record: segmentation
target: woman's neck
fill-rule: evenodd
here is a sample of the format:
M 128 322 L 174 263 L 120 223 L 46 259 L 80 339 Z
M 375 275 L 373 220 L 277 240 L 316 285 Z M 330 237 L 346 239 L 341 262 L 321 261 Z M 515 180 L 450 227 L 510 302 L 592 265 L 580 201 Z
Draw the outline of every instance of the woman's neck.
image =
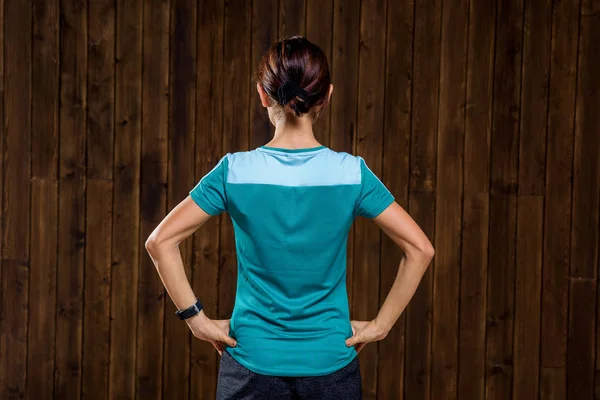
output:
M 290 149 L 311 148 L 320 146 L 321 145 L 315 138 L 312 127 L 313 125 L 309 115 L 304 115 L 302 118 L 288 119 L 285 122 L 277 123 L 273 139 L 264 146 Z

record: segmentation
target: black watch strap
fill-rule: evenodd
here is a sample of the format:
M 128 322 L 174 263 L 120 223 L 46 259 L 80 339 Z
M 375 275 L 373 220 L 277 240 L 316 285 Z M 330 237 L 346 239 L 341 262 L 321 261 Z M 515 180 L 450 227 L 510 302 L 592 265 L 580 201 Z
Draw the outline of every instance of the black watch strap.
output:
M 184 320 L 198 314 L 202 309 L 203 307 L 198 298 L 196 298 L 196 303 L 195 303 L 186 309 L 182 310 L 178 310 L 175 312 L 179 319 Z

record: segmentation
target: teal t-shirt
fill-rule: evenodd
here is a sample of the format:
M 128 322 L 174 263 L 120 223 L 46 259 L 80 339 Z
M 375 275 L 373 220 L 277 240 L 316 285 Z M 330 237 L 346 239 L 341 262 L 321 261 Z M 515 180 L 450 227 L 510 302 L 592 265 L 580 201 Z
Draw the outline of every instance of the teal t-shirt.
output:
M 192 199 L 209 215 L 228 212 L 233 223 L 237 257 L 237 284 L 234 308 L 230 321 L 230 336 L 236 339 L 238 345 L 225 349 L 241 364 L 255 373 L 278 376 L 317 376 L 331 373 L 347 365 L 356 355 L 355 348 L 346 346 L 345 340 L 352 335 L 346 286 L 346 249 L 349 230 L 357 215 L 373 219 L 394 201 L 393 196 L 360 157 L 332 150 L 324 146 L 306 149 L 289 150 L 262 146 L 251 151 L 226 154 L 210 172 L 203 177 L 189 193 Z

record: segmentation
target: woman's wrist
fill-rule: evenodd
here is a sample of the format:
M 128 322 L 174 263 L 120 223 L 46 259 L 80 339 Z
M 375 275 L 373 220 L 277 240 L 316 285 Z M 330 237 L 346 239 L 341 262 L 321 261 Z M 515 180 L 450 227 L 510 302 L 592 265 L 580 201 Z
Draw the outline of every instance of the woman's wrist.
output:
M 373 321 L 373 323 L 377 330 L 381 336 L 387 336 L 393 325 L 393 323 L 391 323 L 380 316 L 378 315 Z
M 201 324 L 203 324 L 208 320 L 209 320 L 208 316 L 204 313 L 204 309 L 202 309 L 199 313 L 185 320 L 187 324 L 191 326 L 193 325 L 197 326 Z

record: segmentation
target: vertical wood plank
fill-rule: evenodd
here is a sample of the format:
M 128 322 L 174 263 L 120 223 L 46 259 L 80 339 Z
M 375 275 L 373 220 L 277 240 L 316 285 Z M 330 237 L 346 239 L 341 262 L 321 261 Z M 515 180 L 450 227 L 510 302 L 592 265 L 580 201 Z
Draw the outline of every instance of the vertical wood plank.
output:
M 485 386 L 486 283 L 488 259 L 489 191 L 490 147 L 494 61 L 494 47 L 496 24 L 496 5 L 487 1 L 471 0 L 469 6 L 469 21 L 466 94 L 464 160 L 464 183 L 462 243 L 459 324 L 459 343 L 458 398 L 483 398 Z
M 0 22 L 2 25 L 2 29 L 0 29 L 0 121 L 3 121 L 0 125 L 0 193 L 3 197 L 4 189 L 4 153 L 6 133 L 5 118 L 5 99 L 6 95 L 5 88 L 5 40 L 4 17 L 5 13 L 4 0 L 0 0 Z M 4 249 L 3 235 L 0 233 L 0 278 L 2 275 L 2 260 Z M 3 328 L 2 309 L 0 305 L 0 357 L 2 357 L 2 344 L 1 346 Z M 4 208 L 2 199 L 0 209 L 0 232 L 3 232 Z M 4 293 L 1 282 L 0 285 L 0 300 L 3 299 Z M 0 363 L 0 371 L 2 370 L 1 361 Z M 0 386 L 2 381 L 0 380 Z
M 51 395 L 53 391 L 55 322 L 57 243 L 57 235 L 56 226 L 58 222 L 57 206 L 58 198 L 57 160 L 58 152 L 58 83 L 59 39 L 58 34 L 59 22 L 57 1 L 51 2 L 38 1 L 33 3 L 32 98 L 31 124 L 32 128 L 31 153 L 31 173 L 32 177 L 31 198 L 31 234 L 30 257 L 29 299 L 45 299 L 29 303 L 28 310 L 29 319 L 27 349 L 27 398 L 43 398 Z
M 278 5 L 278 0 L 261 1 L 252 2 L 252 17 L 251 62 L 250 67 L 253 78 L 263 55 L 272 43 L 277 41 L 278 29 L 278 17 L 276 12 Z M 256 81 L 252 79 L 249 91 L 251 112 L 250 117 L 249 148 L 253 149 L 262 145 L 271 140 L 274 132 L 274 128 L 270 122 L 267 110 L 262 104 L 256 86 Z
M 576 82 L 579 15 L 579 0 L 572 0 L 554 3 L 552 17 L 552 35 L 549 88 L 546 167 L 542 288 L 541 340 L 540 355 L 541 372 L 540 393 L 541 398 L 558 399 L 566 399 L 566 377 L 568 286 L 570 258 L 571 198 L 572 188 L 573 138 Z
M 577 86 L 574 155 L 573 198 L 571 260 L 570 277 L 597 279 L 597 268 L 600 214 L 600 160 L 597 156 L 600 151 L 600 100 L 600 75 L 598 71 L 600 56 L 597 45 L 600 38 L 600 0 L 581 0 L 579 47 L 579 62 Z
M 406 310 L 406 341 L 405 346 L 406 350 L 405 361 L 405 386 L 404 399 L 431 399 L 431 357 L 432 303 L 433 265 L 428 268 Z M 412 217 L 431 241 L 435 236 L 435 194 L 427 191 L 410 191 L 409 196 L 409 209 Z
M 410 190 L 434 192 L 436 185 L 436 150 L 437 132 L 440 68 L 441 10 L 441 1 L 437 0 L 432 2 L 422 3 L 417 2 L 415 8 L 414 49 L 413 71 L 414 75 L 411 144 L 411 173 Z
M 222 142 L 224 152 L 233 152 L 248 150 L 249 104 L 249 79 L 251 71 L 249 62 L 250 54 L 251 11 L 249 2 L 241 0 L 226 2 L 225 11 L 223 76 L 223 94 L 224 98 L 222 130 L 223 134 Z M 220 236 L 219 285 L 218 319 L 230 318 L 232 313 L 235 300 L 235 290 L 237 282 L 237 268 L 233 228 L 229 215 L 221 219 Z M 229 97 L 230 93 L 236 93 L 235 97 Z
M 141 105 L 142 7 L 142 1 L 120 0 L 116 4 L 115 93 L 115 142 L 114 165 L 113 243 L 112 250 L 110 350 L 109 391 L 109 398 L 120 397 L 130 398 L 135 396 L 137 320 L 139 241 L 139 185 L 140 175 Z
M 435 224 L 436 150 L 438 113 L 438 96 L 440 73 L 441 5 L 441 1 L 415 2 L 412 112 L 410 155 L 409 212 L 433 243 L 435 235 Z M 431 351 L 433 279 L 435 264 L 435 259 L 424 275 L 415 295 L 407 307 L 405 393 L 405 398 L 427 399 L 431 398 L 431 371 L 432 355 Z
M 547 106 L 548 97 L 549 61 L 551 32 L 552 2 L 547 0 L 526 1 L 524 12 L 523 55 L 519 152 L 517 226 L 515 285 L 514 356 L 513 399 L 530 399 L 538 396 L 539 392 L 541 294 L 543 237 L 543 214 L 545 185 Z
M 384 142 L 382 179 L 387 188 L 394 194 L 397 203 L 408 210 L 410 131 L 413 43 L 414 5 L 412 1 L 400 2 L 388 1 L 386 43 L 385 88 L 383 144 Z M 390 331 L 385 340 L 378 342 L 378 399 L 401 399 L 404 391 L 405 313 L 403 313 L 396 324 Z M 381 255 L 379 308 L 383 304 L 396 277 L 402 253 L 398 246 L 386 235 L 382 233 L 381 246 Z
M 542 367 L 540 370 L 540 387 L 539 398 L 546 400 L 559 400 L 566 399 L 566 373 L 564 367 L 557 368 L 551 367 Z
M 306 21 L 306 0 L 279 0 L 279 38 L 296 35 L 305 35 Z
M 347 29 L 348 26 L 358 26 L 360 17 L 360 0 L 334 0 L 333 36 L 332 57 L 330 64 L 331 81 L 334 86 L 334 91 L 331 97 L 331 131 L 329 147 L 333 150 L 354 154 L 354 139 L 356 134 L 358 65 L 358 55 L 359 33 L 357 29 Z M 349 234 L 347 245 L 347 256 L 346 287 L 350 306 L 353 302 L 353 256 L 355 228 L 353 224 Z
M 517 200 L 516 195 L 506 194 L 491 194 L 490 203 L 489 259 L 487 281 L 487 324 L 486 359 L 487 363 L 486 372 L 486 399 L 503 399 L 512 397 L 513 359 L 514 286 L 515 278 L 515 247 Z M 492 143 L 492 152 L 494 148 Z
M 596 332 L 598 321 L 594 324 L 594 319 L 597 315 L 596 305 L 600 232 L 598 228 L 600 221 L 600 163 L 597 156 L 600 151 L 600 99 L 598 67 L 600 60 L 596 45 L 600 39 L 600 0 L 582 0 L 580 12 L 579 46 L 575 120 L 571 241 L 571 251 L 569 307 L 568 347 L 567 364 L 567 398 L 592 398 L 595 390 L 594 377 L 594 367 L 600 365 L 599 355 L 600 333 Z M 593 296 L 594 304 L 590 304 Z M 589 335 L 595 337 L 591 341 Z
M 115 13 L 113 1 L 90 2 L 89 10 L 88 43 L 88 80 L 87 91 L 88 95 L 87 136 L 86 142 L 87 154 L 86 180 L 87 184 L 86 211 L 86 229 L 84 286 L 83 352 L 82 367 L 84 372 L 82 378 L 82 397 L 104 399 L 108 394 L 109 374 L 110 302 L 113 190 L 112 177 L 114 130 L 114 54 L 115 38 L 114 23 Z
M 88 94 L 87 159 L 87 179 L 113 180 L 114 121 L 115 61 L 115 13 L 114 0 L 96 0 L 90 3 L 88 13 L 88 35 L 89 39 L 88 50 L 88 79 L 87 88 Z
M 187 196 L 194 183 L 194 165 L 196 90 L 196 65 L 197 9 L 195 3 L 181 0 L 171 0 L 170 69 L 169 138 L 168 194 L 166 203 L 169 211 Z M 165 317 L 165 340 L 163 378 L 163 397 L 185 399 L 189 397 L 190 370 L 189 366 L 190 354 L 190 342 L 193 338 L 187 324 L 181 324 L 174 314 L 177 309 L 170 299 L 166 302 Z M 179 249 L 188 280 L 192 278 L 191 268 L 193 240 L 187 240 L 180 244 Z
M 492 130 L 491 137 L 491 165 L 490 176 L 491 184 L 489 242 L 489 264 L 487 280 L 487 320 L 486 361 L 486 397 L 490 399 L 504 399 L 512 395 L 513 366 L 514 286 L 515 282 L 515 248 L 518 165 L 521 69 L 523 24 L 523 0 L 498 1 L 496 39 Z
M 109 375 L 110 306 L 111 260 L 112 199 L 113 185 L 110 179 L 87 179 L 86 216 L 86 232 L 88 233 L 85 247 L 86 257 L 84 287 L 84 303 L 83 340 L 84 351 L 82 357 L 82 397 L 92 399 L 108 399 Z
M 552 0 L 533 0 L 525 3 L 524 12 L 521 99 L 519 150 L 518 185 L 518 196 L 543 196 L 545 183 L 546 147 L 546 130 L 548 110 L 548 86 L 550 65 L 549 60 L 551 36 Z
M 435 218 L 436 234 L 435 239 L 436 263 L 439 267 L 434 269 L 433 284 L 432 370 L 432 398 L 457 399 L 458 349 L 458 322 L 460 283 L 462 209 L 463 184 L 463 163 L 465 120 L 464 116 L 467 45 L 468 21 L 468 0 L 455 2 L 443 2 L 439 96 L 436 187 L 436 197 L 441 200 L 436 202 Z
M 198 11 L 197 76 L 196 97 L 196 124 L 197 128 L 195 165 L 196 181 L 207 174 L 223 156 L 222 144 L 223 88 L 223 52 L 224 8 L 221 0 L 205 1 Z M 218 296 L 219 227 L 221 216 L 206 222 L 194 235 L 194 263 L 193 286 L 204 306 L 204 310 L 211 319 L 217 316 Z M 215 398 L 218 368 L 220 359 L 218 354 L 210 343 L 198 340 L 192 340 L 191 388 L 190 398 Z M 255 96 L 259 97 L 255 90 Z
M 31 144 L 32 164 L 32 178 L 46 178 L 56 180 L 58 168 L 58 121 L 59 79 L 59 5 L 58 0 L 36 0 L 32 2 L 33 12 L 32 72 L 32 122 L 32 140 Z
M 520 102 L 523 18 L 523 0 L 512 0 L 498 3 L 497 20 L 504 25 L 497 28 L 496 33 L 493 110 L 492 133 L 491 139 L 492 147 L 491 170 L 491 194 L 517 194 L 518 167 Z
M 306 5 L 306 35 L 309 40 L 319 46 L 327 58 L 329 64 L 332 59 L 333 13 L 333 6 L 334 0 L 307 0 Z M 330 129 L 331 107 L 327 107 L 321 111 L 316 122 L 313 126 L 313 130 L 316 138 L 322 145 L 329 146 L 331 133 Z
M 30 263 L 30 219 L 31 169 L 30 165 L 31 137 L 31 72 L 32 60 L 31 56 L 32 8 L 30 3 L 14 2 L 7 2 L 5 12 L 7 22 L 4 26 L 5 32 L 5 99 L 3 159 L 4 167 L 3 197 L 2 252 L 0 322 L 1 329 L 0 344 L 0 396 L 8 399 L 25 397 L 26 387 L 28 319 L 28 302 Z
M 598 26 L 600 22 L 600 2 L 596 1 L 587 1 L 582 4 L 581 16 L 581 20 L 585 20 L 584 31 L 588 36 L 588 41 L 584 44 L 593 46 L 592 43 L 600 41 L 600 30 Z M 593 103 L 596 108 L 596 112 L 590 115 L 590 121 L 585 123 L 586 129 L 591 129 L 596 131 L 596 143 L 600 147 L 600 140 L 597 139 L 600 134 L 600 129 L 598 113 L 600 98 L 597 90 L 600 85 L 597 72 L 597 68 L 599 59 L 598 52 L 590 51 L 588 54 L 588 65 L 596 65 L 596 73 L 589 76 L 594 80 L 587 83 L 596 89 L 588 93 L 591 97 L 589 103 L 591 108 Z M 600 238 L 598 238 L 596 252 L 597 258 L 595 271 L 597 297 L 596 320 L 596 340 L 595 369 L 595 390 L 594 394 L 596 399 L 600 399 L 600 290 L 598 290 L 598 280 L 600 272 Z M 600 175 L 600 165 L 596 163 L 597 168 L 596 175 Z M 599 236 L 600 231 L 596 231 Z M 600 210 L 597 210 L 600 215 Z
M 457 391 L 457 398 L 484 398 L 485 384 L 485 363 L 486 299 L 487 288 L 486 283 L 488 259 L 488 226 L 490 218 L 490 207 L 489 194 L 484 192 L 468 192 L 467 187 L 477 188 L 477 184 L 470 174 L 477 167 L 482 168 L 489 163 L 489 142 L 485 137 L 489 132 L 489 120 L 481 119 L 475 122 L 478 117 L 473 117 L 472 127 L 479 123 L 483 124 L 481 133 L 467 128 L 466 134 L 465 172 L 462 232 L 462 265 L 460 286 L 459 334 L 459 361 Z M 481 154 L 475 156 L 473 144 L 480 140 L 484 141 Z M 483 110 L 481 117 L 488 112 Z M 480 94 L 485 95 L 485 91 Z
M 537 399 L 540 387 L 539 383 L 540 347 L 540 323 L 542 268 L 543 220 L 543 196 L 519 196 L 517 214 L 517 233 L 515 287 L 514 359 L 513 399 Z M 526 160 L 530 154 L 524 154 L 522 146 L 521 160 Z
M 376 176 L 382 177 L 383 138 L 381 134 L 383 130 L 383 122 L 385 74 L 372 74 L 371 71 L 385 71 L 385 48 L 386 26 L 382 21 L 386 21 L 387 0 L 379 0 L 362 4 L 360 20 L 359 72 L 358 85 L 357 154 L 364 158 L 366 163 Z M 366 218 L 358 218 L 355 223 L 355 241 L 360 244 L 354 248 L 353 302 L 352 306 L 353 314 L 352 319 L 369 320 L 375 317 L 379 308 L 379 275 L 372 273 L 373 267 L 380 265 L 380 229 Z M 377 395 L 377 346 L 370 346 L 361 351 L 360 356 L 363 396 L 368 399 L 375 399 Z
M 59 160 L 58 255 L 57 282 L 56 368 L 54 374 L 56 398 L 79 398 L 81 394 L 82 358 L 82 334 L 84 274 L 86 182 L 85 171 L 87 108 L 87 0 L 60 2 L 61 31 L 60 36 L 60 108 L 59 133 L 60 137 Z
M 142 90 L 142 117 L 140 226 L 140 249 L 154 229 L 166 215 L 168 174 L 169 64 L 170 13 L 169 1 L 153 0 L 144 3 L 143 11 Z M 138 398 L 162 400 L 162 382 L 164 331 L 164 315 L 166 291 L 151 259 L 146 252 L 142 252 L 138 280 L 138 324 L 136 384 L 136 394 Z
M 32 183 L 31 226 L 31 242 L 32 246 L 31 257 L 30 289 L 29 293 L 30 299 L 44 299 L 30 303 L 28 308 L 29 324 L 27 362 L 27 393 L 24 398 L 42 398 L 51 397 L 53 392 L 55 321 L 54 307 L 56 298 L 56 287 L 57 237 L 56 226 L 58 217 L 57 210 L 58 200 L 57 179 L 34 179 Z
M 596 323 L 595 319 L 597 295 L 597 280 L 582 278 L 571 278 L 570 282 L 569 301 L 568 355 L 567 360 L 567 399 L 592 399 L 595 391 L 594 380 L 594 362 L 596 351 Z

